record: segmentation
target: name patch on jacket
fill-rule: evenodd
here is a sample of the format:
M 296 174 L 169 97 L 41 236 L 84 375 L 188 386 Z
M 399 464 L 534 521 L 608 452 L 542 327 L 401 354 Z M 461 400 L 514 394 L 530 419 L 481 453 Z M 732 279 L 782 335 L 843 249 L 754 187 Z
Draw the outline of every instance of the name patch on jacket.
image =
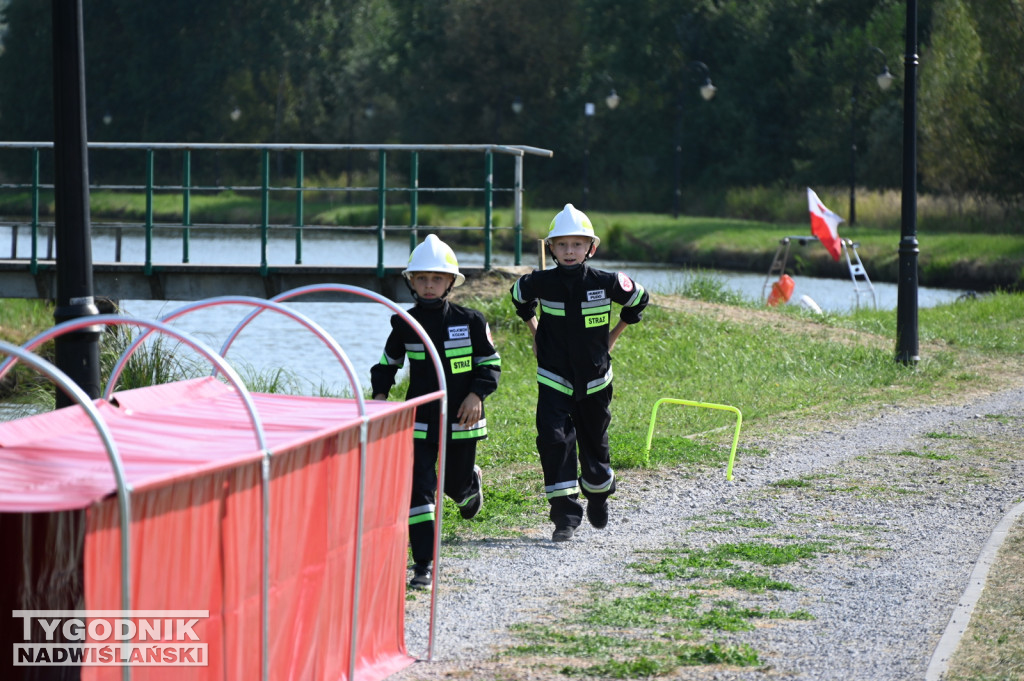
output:
M 459 326 L 452 326 L 448 327 L 449 339 L 454 340 L 466 339 L 470 337 L 469 326 L 467 325 L 461 325 Z
M 610 302 L 604 289 L 586 291 L 587 301 L 582 304 L 582 312 L 585 328 L 593 328 L 607 325 L 609 322 Z

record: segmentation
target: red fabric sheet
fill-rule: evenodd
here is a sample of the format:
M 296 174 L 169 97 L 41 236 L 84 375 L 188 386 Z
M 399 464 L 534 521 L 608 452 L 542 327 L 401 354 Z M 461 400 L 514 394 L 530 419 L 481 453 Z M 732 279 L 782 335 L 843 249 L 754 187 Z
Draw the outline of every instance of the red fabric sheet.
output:
M 135 667 L 132 679 L 261 679 L 262 514 L 261 457 L 249 418 L 237 393 L 213 378 L 118 393 L 116 405 L 96 403 L 112 433 L 131 485 L 131 608 L 138 610 L 209 610 L 211 615 L 193 628 L 201 642 L 208 644 L 209 664 L 204 667 Z M 359 467 L 359 420 L 355 401 L 257 394 L 253 398 L 272 450 L 270 496 L 270 679 L 347 679 L 350 661 Z M 100 438 L 82 408 L 73 407 L 0 425 L 0 511 L 19 512 L 88 507 L 84 565 L 86 609 L 120 610 L 120 533 L 113 477 Z M 363 516 L 362 569 L 358 599 L 357 678 L 382 679 L 413 661 L 404 650 L 404 600 L 408 507 L 411 485 L 413 404 L 370 402 Z M 83 679 L 120 679 L 118 667 L 84 667 Z

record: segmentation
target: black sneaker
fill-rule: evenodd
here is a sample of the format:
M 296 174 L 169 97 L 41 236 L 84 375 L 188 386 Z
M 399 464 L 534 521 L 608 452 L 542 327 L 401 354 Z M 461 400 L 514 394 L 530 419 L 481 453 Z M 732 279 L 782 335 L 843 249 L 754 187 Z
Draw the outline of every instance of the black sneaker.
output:
M 604 529 L 607 525 L 609 516 L 608 509 L 607 498 L 603 498 L 599 502 L 593 499 L 588 500 L 586 511 L 587 518 L 594 529 Z
M 463 519 L 472 519 L 477 515 L 482 507 L 483 501 L 482 472 L 479 466 L 474 466 L 474 475 L 477 481 L 478 490 L 477 494 L 472 497 L 458 508 Z
M 426 589 L 430 588 L 432 581 L 431 566 L 428 564 L 416 563 L 413 568 L 414 574 L 409 584 L 410 587 L 416 589 Z
M 569 541 L 574 536 L 574 528 L 570 526 L 564 526 L 562 527 L 556 527 L 552 536 L 552 541 L 557 543 Z

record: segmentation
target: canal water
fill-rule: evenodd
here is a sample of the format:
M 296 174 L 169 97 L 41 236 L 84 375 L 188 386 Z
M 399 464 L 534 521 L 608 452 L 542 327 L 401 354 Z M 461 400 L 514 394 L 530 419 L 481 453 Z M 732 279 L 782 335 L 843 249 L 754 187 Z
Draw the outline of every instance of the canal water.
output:
M 325 345 L 295 321 L 267 310 L 243 331 L 227 354 L 227 360 L 244 372 L 259 374 L 282 368 L 293 380 L 297 389 L 305 393 L 342 393 L 349 383 L 343 368 Z M 292 302 L 296 310 L 314 320 L 336 339 L 355 367 L 364 390 L 369 388 L 369 368 L 378 361 L 389 330 L 390 310 L 377 303 Z M 364 265 L 376 262 L 376 241 L 369 237 L 350 237 L 311 232 L 304 236 L 303 264 Z M 173 322 L 218 350 L 238 322 L 254 309 L 248 306 L 225 306 L 194 311 Z M 855 308 L 859 302 L 852 281 L 796 276 L 791 305 L 807 295 L 826 312 L 845 313 Z M 640 263 L 604 261 L 598 256 L 592 264 L 603 269 L 623 270 L 655 294 L 678 292 L 695 273 L 681 268 Z M 242 263 L 259 261 L 259 246 L 228 236 L 192 238 L 189 260 L 198 263 Z M 700 270 L 700 277 L 713 277 L 744 298 L 753 301 L 764 300 L 765 274 Z M 126 314 L 156 319 L 187 303 L 170 301 L 124 300 L 121 307 Z M 294 239 L 281 237 L 268 242 L 268 261 L 272 264 L 294 263 Z M 390 238 L 385 245 L 385 266 L 401 268 L 408 260 L 408 240 Z M 962 290 L 919 288 L 919 307 L 927 307 L 954 301 Z M 177 239 L 154 240 L 154 262 L 180 261 L 181 241 Z M 878 309 L 895 309 L 897 297 L 895 284 L 874 283 L 874 294 Z M 113 260 L 113 238 L 101 235 L 95 239 L 94 261 Z M 144 252 L 139 244 L 126 240 L 122 246 L 122 261 L 141 261 Z M 483 265 L 483 254 L 459 251 L 460 264 Z M 513 265 L 512 254 L 494 253 L 492 265 Z M 860 295 L 860 305 L 871 305 L 871 296 Z

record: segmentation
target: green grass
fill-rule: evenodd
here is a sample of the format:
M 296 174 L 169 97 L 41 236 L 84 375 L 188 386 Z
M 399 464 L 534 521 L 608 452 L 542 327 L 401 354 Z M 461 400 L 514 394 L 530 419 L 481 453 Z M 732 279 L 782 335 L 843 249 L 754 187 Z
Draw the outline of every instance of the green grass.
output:
M 612 424 L 609 431 L 614 467 L 625 475 L 630 468 L 682 464 L 688 467 L 722 467 L 728 456 L 734 415 L 716 410 L 660 409 L 647 465 L 645 445 L 654 400 L 666 396 L 734 405 L 742 411 L 744 428 L 778 419 L 819 415 L 824 420 L 854 409 L 874 406 L 880 398 L 889 403 L 985 383 L 983 375 L 965 379 L 960 353 L 940 348 L 924 352 L 925 359 L 912 371 L 893 361 L 893 343 L 877 331 L 895 334 L 879 316 L 852 316 L 834 324 L 806 321 L 806 333 L 772 333 L 770 322 L 754 323 L 753 307 L 735 306 L 736 314 L 725 319 L 710 315 L 684 314 L 660 305 L 656 297 L 642 324 L 627 329 L 613 353 L 616 376 Z M 519 501 L 506 493 L 507 503 L 495 515 L 509 521 L 535 511 L 536 505 L 524 501 L 540 494 L 540 471 L 536 460 L 534 414 L 536 394 L 535 363 L 527 330 L 504 299 L 464 302 L 481 310 L 489 320 L 504 362 L 499 390 L 488 399 L 489 438 L 478 447 L 478 458 L 485 471 L 515 472 L 514 478 L 528 483 Z M 991 308 L 1003 321 L 1002 335 L 1013 335 L 1024 317 L 1022 296 L 1005 295 L 1005 304 Z M 975 335 L 983 345 L 1001 345 L 1012 353 L 1019 341 L 996 341 L 997 332 L 978 322 Z M 834 342 L 828 335 L 829 329 L 851 328 L 865 340 L 854 344 Z M 944 312 L 922 310 L 922 328 L 927 328 L 929 316 L 941 317 Z M 748 453 L 741 437 L 736 466 L 741 467 Z M 941 333 L 963 333 L 962 327 L 946 323 Z M 484 534 L 500 529 L 486 523 L 473 526 Z M 771 352 L 764 352 L 766 333 L 771 335 Z
M 638 573 L 656 578 L 651 582 L 607 584 L 602 582 L 578 587 L 583 593 L 570 597 L 575 606 L 554 626 L 534 622 L 513 627 L 521 643 L 510 650 L 512 654 L 534 658 L 528 665 L 557 666 L 547 660 L 571 660 L 557 670 L 569 677 L 634 678 L 670 677 L 678 667 L 715 665 L 758 666 L 762 662 L 754 647 L 727 639 L 730 635 L 755 629 L 759 620 L 804 621 L 815 619 L 807 610 L 786 611 L 781 609 L 742 605 L 717 595 L 724 587 L 752 594 L 796 590 L 790 583 L 732 568 L 734 559 L 773 567 L 799 561 L 813 561 L 827 546 L 823 543 L 796 543 L 783 546 L 752 542 L 721 545 L 710 551 L 665 549 L 643 553 L 652 559 L 630 565 Z M 701 584 L 679 584 L 678 579 L 700 580 Z
M 937 439 L 964 439 L 965 436 L 957 434 L 941 432 L 930 432 L 923 435 L 928 438 Z
M 783 479 L 769 483 L 770 486 L 782 488 L 808 488 L 813 486 L 812 483 L 804 479 Z
M 738 572 L 722 579 L 722 583 L 727 586 L 743 591 L 754 593 L 762 593 L 766 591 L 792 591 L 797 590 L 791 583 L 774 579 L 768 576 L 742 572 Z
M 918 452 L 911 450 L 904 450 L 891 454 L 895 456 L 905 456 L 936 460 L 948 460 L 955 459 L 957 456 L 950 454 L 940 454 L 926 449 L 922 452 Z

